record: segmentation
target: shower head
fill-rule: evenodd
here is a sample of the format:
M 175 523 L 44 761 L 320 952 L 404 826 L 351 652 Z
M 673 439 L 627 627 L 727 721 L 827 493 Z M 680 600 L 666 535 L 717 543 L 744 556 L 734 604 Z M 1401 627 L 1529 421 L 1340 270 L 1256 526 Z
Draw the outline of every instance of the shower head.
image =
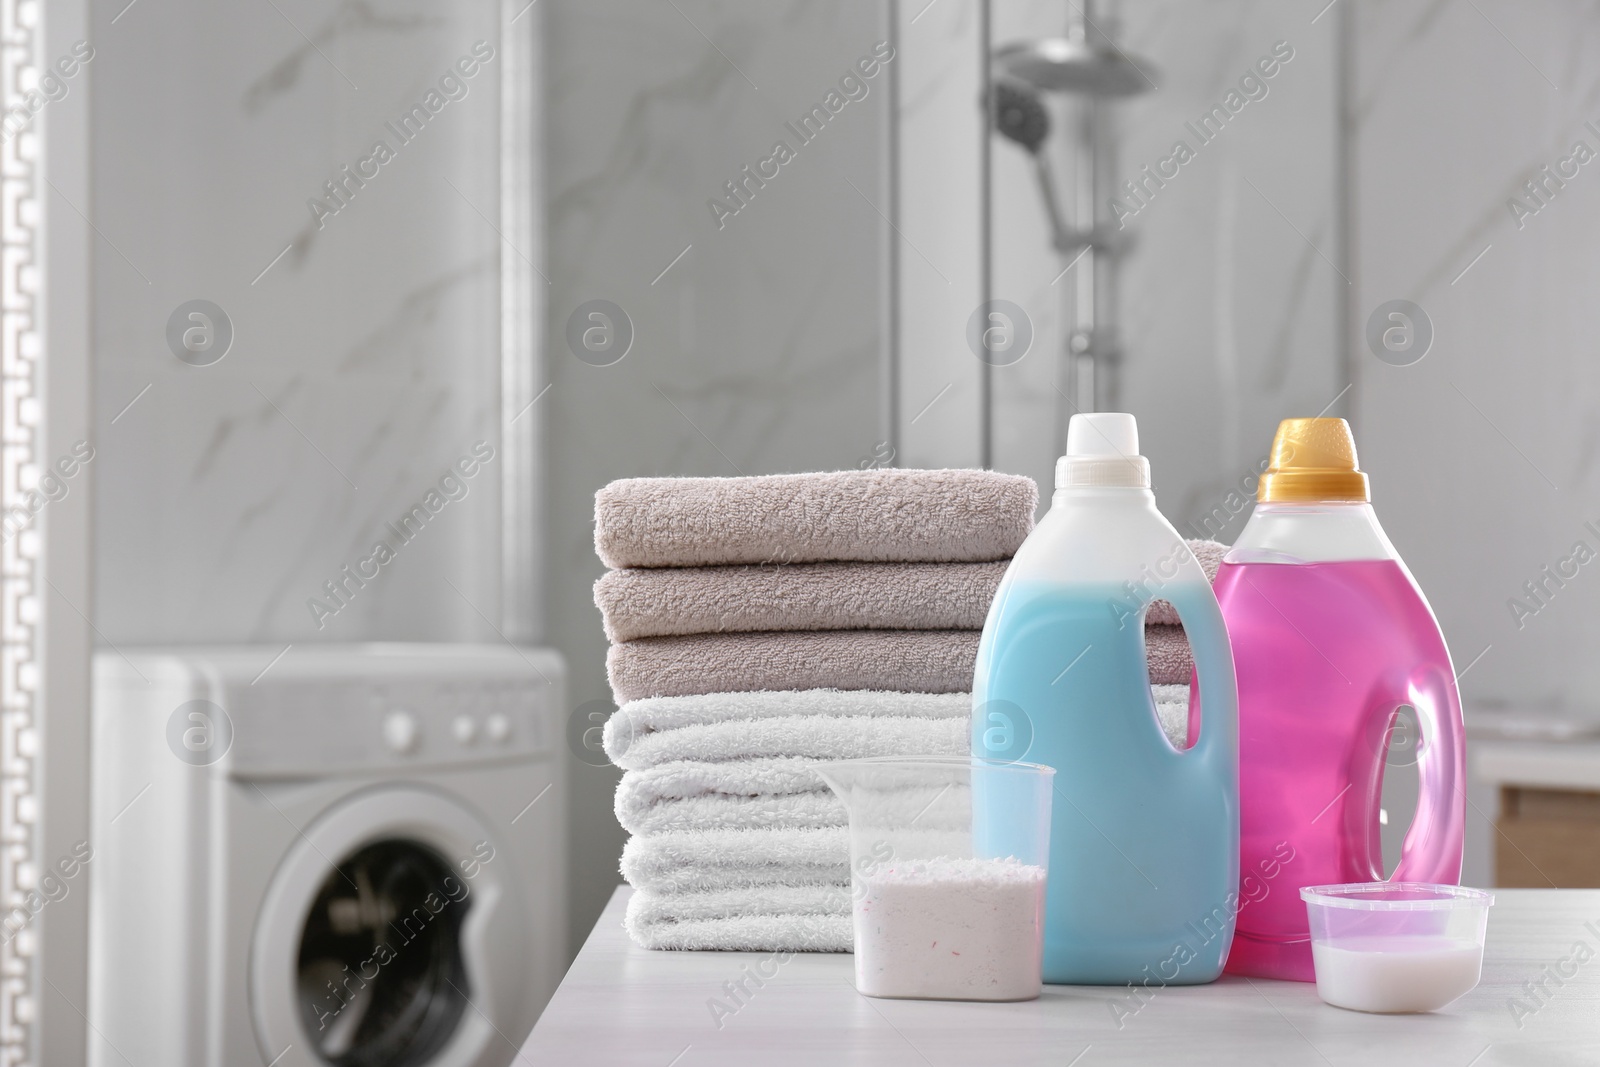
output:
M 991 101 L 994 127 L 1001 135 L 1025 148 L 1031 154 L 1037 154 L 1050 131 L 1050 122 L 1048 114 L 1036 92 L 1027 86 L 1002 80 L 993 83 Z
M 996 62 L 1006 74 L 1043 91 L 1102 97 L 1122 97 L 1140 94 L 1156 87 L 1155 66 L 1144 59 L 1136 61 L 1119 49 L 1094 44 L 1075 38 L 1047 38 L 1018 42 L 1000 47 L 995 54 Z
M 1025 149 L 1029 154 L 1050 226 L 1053 247 L 1064 254 L 1082 247 L 1078 236 L 1069 230 L 1057 200 L 1049 161 L 1041 149 L 1050 132 L 1050 117 L 1037 91 L 1015 81 L 997 80 L 991 84 L 988 99 L 994 129 L 1004 137 Z

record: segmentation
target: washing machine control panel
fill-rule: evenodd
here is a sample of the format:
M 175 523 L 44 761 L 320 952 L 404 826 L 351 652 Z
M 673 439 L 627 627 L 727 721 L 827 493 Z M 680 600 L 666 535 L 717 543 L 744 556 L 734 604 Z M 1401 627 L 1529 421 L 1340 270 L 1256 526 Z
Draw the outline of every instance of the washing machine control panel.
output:
M 388 748 L 395 753 L 406 754 L 416 749 L 419 732 L 419 727 L 415 716 L 405 709 L 398 709 L 388 713 L 383 720 L 383 735 Z
M 392 687 L 378 686 L 369 694 L 370 710 L 382 712 L 377 724 L 383 747 L 395 756 L 449 761 L 454 756 L 471 760 L 503 752 L 510 754 L 544 750 L 548 733 L 542 700 L 537 683 L 455 686 Z
M 239 687 L 228 693 L 226 710 L 233 733 L 226 769 L 234 775 L 301 774 L 359 768 L 450 765 L 550 754 L 556 737 L 555 719 L 562 689 L 559 663 L 542 675 L 536 670 L 477 677 L 456 676 L 282 679 L 274 687 Z

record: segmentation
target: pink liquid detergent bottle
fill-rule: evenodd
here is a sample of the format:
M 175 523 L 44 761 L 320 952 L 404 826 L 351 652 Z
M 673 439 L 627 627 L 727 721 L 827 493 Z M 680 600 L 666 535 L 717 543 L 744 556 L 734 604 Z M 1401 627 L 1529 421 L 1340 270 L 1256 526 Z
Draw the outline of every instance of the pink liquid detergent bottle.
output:
M 1227 972 L 1308 982 L 1314 979 L 1306 909 L 1298 891 L 1303 886 L 1383 880 L 1379 811 L 1387 747 L 1400 707 L 1411 707 L 1418 722 L 1419 801 L 1393 879 L 1455 884 L 1460 878 L 1465 807 L 1464 733 L 1458 693 L 1449 653 L 1429 605 L 1382 530 L 1371 508 L 1366 476 L 1357 467 L 1353 438 L 1342 418 L 1285 419 L 1274 438 L 1270 467 L 1260 480 L 1257 506 L 1214 581 L 1236 661 L 1240 745 L 1241 901 Z

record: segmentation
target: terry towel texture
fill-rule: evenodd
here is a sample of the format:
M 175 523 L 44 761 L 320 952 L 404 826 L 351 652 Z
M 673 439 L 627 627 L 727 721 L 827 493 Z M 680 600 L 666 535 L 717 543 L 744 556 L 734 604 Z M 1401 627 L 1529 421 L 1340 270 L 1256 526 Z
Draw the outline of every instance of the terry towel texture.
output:
M 603 736 L 604 749 L 614 764 L 627 770 L 640 770 L 675 761 L 728 762 L 770 757 L 800 756 L 819 759 L 847 759 L 873 755 L 961 754 L 968 740 L 969 693 L 932 694 L 819 689 L 795 692 L 724 693 L 643 699 L 624 705 L 607 721 Z
M 980 635 L 978 631 L 855 631 L 769 632 L 658 637 L 614 644 L 607 653 L 607 672 L 617 704 L 645 697 L 792 689 L 908 690 L 940 694 L 970 690 Z
M 1193 669 L 1192 651 L 1180 625 L 1151 625 L 1145 627 L 1146 655 L 1151 685 L 1188 685 Z
M 677 798 L 662 798 L 652 792 L 662 779 L 649 772 L 631 772 L 624 777 L 615 798 L 615 812 L 620 825 L 631 834 L 640 835 L 677 831 L 746 829 L 750 830 L 840 827 L 847 825 L 845 810 L 830 791 L 759 794 L 718 793 Z M 666 765 L 663 769 L 689 769 L 684 765 Z M 727 765 L 699 765 L 699 768 L 721 768 Z
M 733 478 L 638 478 L 615 481 L 596 493 L 595 546 L 602 561 L 611 568 L 840 561 L 944 562 L 1009 559 L 1032 528 L 1038 489 L 1030 478 L 978 470 L 906 470 L 894 468 Z
M 621 860 L 621 871 L 633 887 L 663 892 L 695 892 L 767 885 L 848 885 L 848 831 L 842 827 L 773 830 L 708 830 L 662 833 L 632 837 L 625 845 Z
M 981 629 L 1009 559 L 974 563 L 871 563 L 849 562 L 608 570 L 595 584 L 594 595 L 608 639 L 616 643 L 643 637 L 706 633 L 791 630 L 892 629 Z M 1188 540 L 1209 581 L 1214 581 L 1226 547 L 1214 541 Z M 1146 625 L 1178 625 L 1178 615 L 1169 601 L 1154 600 L 1146 614 Z
M 909 690 L 931 693 L 961 692 L 970 689 L 980 636 L 978 631 L 815 631 L 683 636 L 650 638 L 613 645 L 607 654 L 607 670 L 616 703 L 622 704 L 639 698 L 786 689 Z M 1192 666 L 1192 654 L 1180 626 L 1148 626 L 1144 629 L 1152 684 L 1187 684 Z
M 638 568 L 608 571 L 595 585 L 594 592 L 608 639 L 616 643 L 645 637 L 724 632 L 875 629 L 980 629 L 1009 560 L 971 563 L 874 563 L 852 562 L 668 568 Z
M 609 719 L 604 732 L 605 751 L 615 764 L 626 769 L 614 799 L 619 824 L 633 834 L 700 829 L 792 829 L 846 825 L 844 809 L 814 771 L 819 759 L 895 754 L 962 754 L 969 750 L 969 695 L 825 690 L 727 693 L 636 700 L 623 706 Z
M 1208 582 L 1214 582 L 1222 559 L 1229 550 L 1227 546 L 1211 540 L 1189 540 L 1185 542 L 1195 555 L 1205 574 Z M 1168 601 L 1156 600 L 1149 607 L 1145 619 L 1146 625 L 1177 625 L 1179 621 L 1176 610 Z
M 969 751 L 969 691 L 981 626 L 1010 556 L 1032 528 L 1037 492 L 1031 480 L 979 471 L 882 470 L 734 479 L 638 479 L 613 483 L 596 495 L 596 551 L 613 570 L 596 584 L 594 596 L 611 642 L 607 671 L 620 709 L 606 729 L 606 751 L 625 771 L 615 799 L 618 820 L 631 834 L 620 867 L 635 891 L 625 921 L 632 940 L 648 948 L 771 951 L 848 951 L 852 941 L 846 812 L 815 771 L 823 760 L 889 754 L 961 754 Z
M 786 886 L 774 885 L 711 892 L 663 893 L 640 889 L 629 900 L 624 925 L 631 938 L 644 948 L 669 950 L 850 952 L 853 936 L 848 889 L 843 886 Z

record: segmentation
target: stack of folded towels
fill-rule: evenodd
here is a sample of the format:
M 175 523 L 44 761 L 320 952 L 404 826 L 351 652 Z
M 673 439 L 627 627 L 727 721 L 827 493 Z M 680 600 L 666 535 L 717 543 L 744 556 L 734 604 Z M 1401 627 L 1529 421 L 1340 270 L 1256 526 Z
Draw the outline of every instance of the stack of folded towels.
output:
M 821 761 L 887 755 L 959 755 L 970 751 L 970 690 L 981 626 L 1009 559 L 1031 529 L 1038 491 L 1028 478 L 982 471 L 889 469 L 738 478 L 651 478 L 616 481 L 596 494 L 597 553 L 610 570 L 594 587 L 611 647 L 606 664 L 618 710 L 605 727 L 606 753 L 625 771 L 616 795 L 616 815 L 631 836 L 622 856 L 622 872 L 634 889 L 625 920 L 631 937 L 645 948 L 846 951 L 852 946 L 846 813 L 815 772 Z M 1182 738 L 1190 664 L 1187 646 L 1168 606 L 1156 604 L 1148 615 L 1147 642 L 1163 723 Z

